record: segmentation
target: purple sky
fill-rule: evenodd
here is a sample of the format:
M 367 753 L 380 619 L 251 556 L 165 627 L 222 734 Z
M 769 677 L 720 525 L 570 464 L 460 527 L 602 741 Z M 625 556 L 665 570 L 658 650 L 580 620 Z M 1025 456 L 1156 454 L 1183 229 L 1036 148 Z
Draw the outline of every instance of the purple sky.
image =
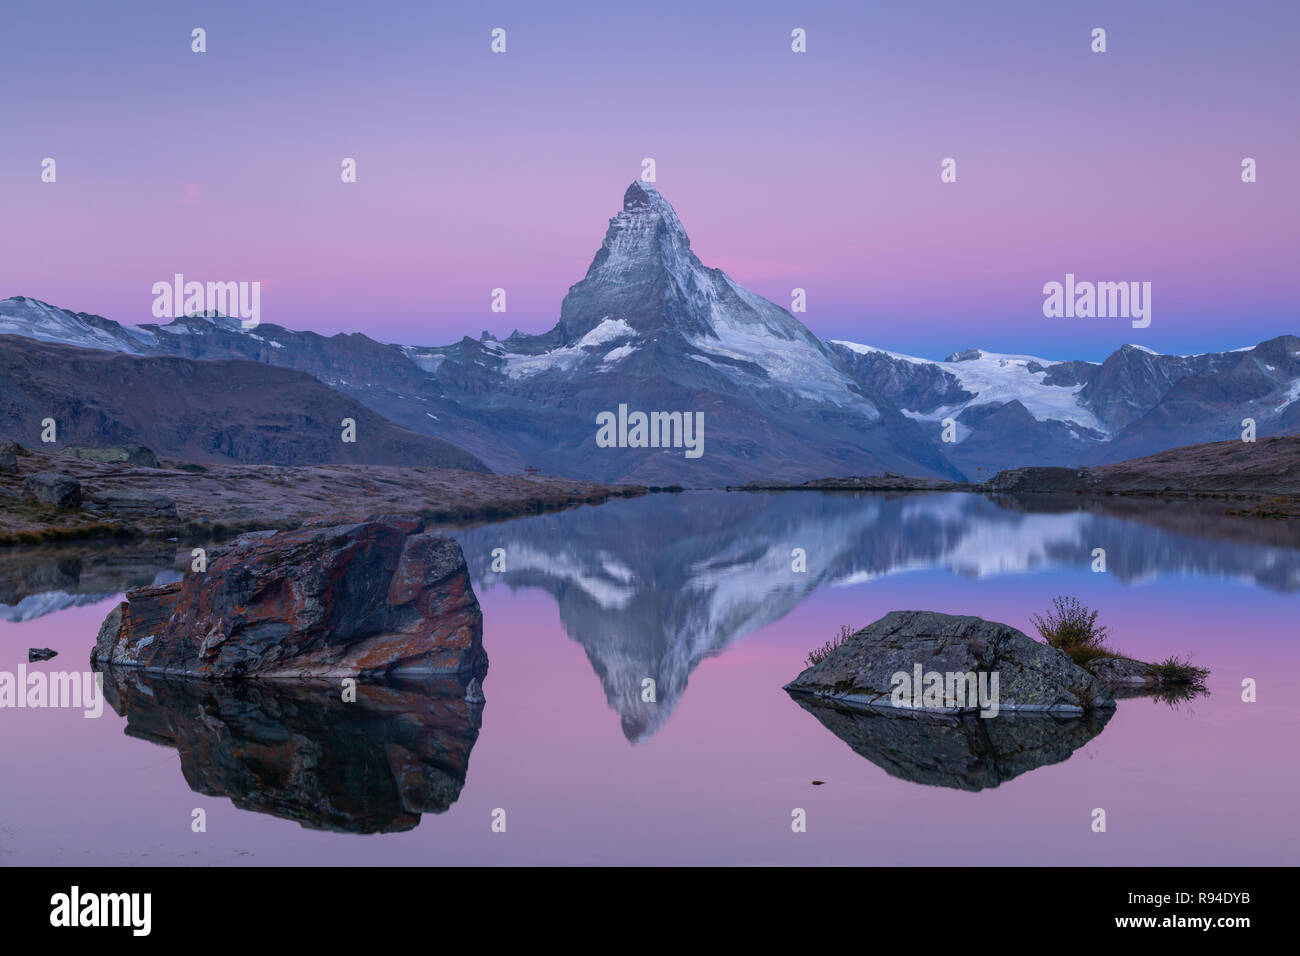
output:
M 442 345 L 466 334 L 546 331 L 555 322 L 565 290 L 582 277 L 643 156 L 657 159 L 659 190 L 674 204 L 702 260 L 786 307 L 795 285 L 809 290 L 806 323 L 815 333 L 933 357 L 971 346 L 1060 357 L 1100 358 L 1126 341 L 1177 353 L 1242 346 L 1300 328 L 1294 304 L 1300 294 L 1300 110 L 1300 6 L 1294 3 L 748 3 L 743 15 L 711 13 L 701 3 L 567 4 L 563 19 L 537 4 L 489 4 L 459 13 L 431 3 L 106 3 L 49 1 L 0 11 L 6 54 L 0 61 L 0 296 L 23 294 L 130 323 L 150 321 L 151 285 L 178 272 L 200 280 L 261 280 L 263 321 L 328 333 L 361 330 L 380 340 Z M 1153 324 L 1140 331 L 1117 319 L 1044 319 L 1041 286 L 1069 271 L 1083 278 L 1153 282 Z M 939 183 L 939 161 L 957 158 L 958 183 Z M 508 53 L 489 53 L 489 31 L 507 29 Z M 342 158 L 357 158 L 359 183 L 340 183 Z M 490 289 L 507 288 L 509 312 L 490 312 Z M 1090 30 L 1108 29 L 1108 53 L 1090 53 Z M 207 29 L 208 53 L 190 53 L 190 29 Z M 790 52 L 790 30 L 808 30 L 808 54 Z M 1258 160 L 1259 182 L 1240 182 L 1242 157 Z M 58 183 L 40 182 L 41 159 L 57 159 Z

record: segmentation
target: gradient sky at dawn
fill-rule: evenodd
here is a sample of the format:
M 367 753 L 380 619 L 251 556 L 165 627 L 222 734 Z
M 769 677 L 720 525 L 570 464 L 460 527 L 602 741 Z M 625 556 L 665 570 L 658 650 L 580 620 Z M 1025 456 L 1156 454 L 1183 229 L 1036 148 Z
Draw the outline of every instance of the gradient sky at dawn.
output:
M 808 289 L 806 323 L 815 333 L 936 358 L 969 347 L 1098 360 L 1126 341 L 1177 354 L 1242 346 L 1300 328 L 1300 4 L 1292 2 L 938 3 L 502 3 L 451 5 L 426 2 L 45 2 L 0 8 L 0 297 L 22 294 L 129 323 L 150 321 L 151 285 L 180 271 L 194 279 L 262 281 L 262 321 L 327 333 L 358 330 L 385 341 L 441 345 L 484 330 L 542 332 L 554 325 L 565 290 L 582 277 L 644 156 L 657 159 L 659 190 L 674 205 L 703 261 L 785 307 L 795 285 Z M 1153 282 L 1153 324 L 1140 331 L 1121 319 L 1044 319 L 1041 286 L 1069 271 L 1083 278 Z M 359 183 L 340 183 L 341 158 L 357 158 Z M 489 53 L 490 29 L 508 30 L 508 53 Z M 940 184 L 939 161 L 957 158 L 958 183 Z M 1090 30 L 1107 28 L 1109 52 L 1090 53 Z M 809 53 L 790 53 L 790 30 L 807 29 Z M 490 289 L 507 288 L 509 312 L 490 312 Z M 1243 156 L 1258 160 L 1259 182 L 1239 181 Z M 190 53 L 190 30 L 207 29 L 208 53 Z M 58 183 L 40 182 L 41 159 L 57 159 Z

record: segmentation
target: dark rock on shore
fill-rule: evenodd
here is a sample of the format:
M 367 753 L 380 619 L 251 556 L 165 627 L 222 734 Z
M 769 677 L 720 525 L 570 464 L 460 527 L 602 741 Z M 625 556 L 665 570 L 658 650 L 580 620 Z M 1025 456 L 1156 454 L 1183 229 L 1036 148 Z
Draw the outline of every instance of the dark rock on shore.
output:
M 974 486 L 964 482 L 897 474 L 886 471 L 883 475 L 857 476 L 816 479 L 797 484 L 766 482 L 753 482 L 740 486 L 728 486 L 726 490 L 761 491 L 786 490 L 843 491 L 974 491 Z
M 166 495 L 147 492 L 123 491 L 106 491 L 95 494 L 84 506 L 86 510 L 97 514 L 138 520 L 175 522 L 180 519 L 175 501 Z
M 482 618 L 459 544 L 445 535 L 425 532 L 420 517 L 394 516 L 355 524 L 247 534 L 209 554 L 206 572 L 187 571 L 181 582 L 133 589 L 104 620 L 92 656 L 92 664 L 141 668 L 153 672 L 211 678 L 370 677 L 394 672 L 444 674 L 476 671 L 487 666 L 482 644 Z
M 24 449 L 16 442 L 0 443 L 0 473 L 9 474 L 15 474 L 19 471 L 17 459 L 17 455 Z
M 60 453 L 81 459 L 109 463 L 125 463 L 136 467 L 159 468 L 158 458 L 152 450 L 142 445 L 129 444 L 117 446 L 69 446 L 62 449 Z
M 30 648 L 28 661 L 31 662 L 45 661 L 57 656 L 57 652 L 48 648 Z
M 985 483 L 984 489 L 992 492 L 1015 493 L 1031 492 L 1040 493 L 1084 493 L 1097 490 L 1097 480 L 1088 469 L 1058 467 L 1025 467 L 1000 472 Z
M 1256 442 L 1227 441 L 1173 448 L 1144 458 L 1085 467 L 1027 466 L 1000 471 L 981 484 L 895 474 L 826 478 L 800 483 L 760 481 L 726 487 L 730 491 L 829 490 L 883 492 L 966 491 L 1001 496 L 1070 498 L 1077 502 L 1082 495 L 1093 502 L 1113 501 L 1125 496 L 1150 499 L 1255 499 L 1245 506 L 1215 513 L 1217 518 L 1226 515 L 1289 519 L 1300 518 L 1300 436 L 1259 438 Z
M 919 711 L 946 714 L 974 713 L 980 710 L 968 699 L 925 704 L 918 708 L 894 704 L 895 674 L 913 675 L 918 664 L 923 673 L 998 674 L 997 709 L 1000 713 L 1043 713 L 1062 716 L 1115 707 L 1114 698 L 1095 677 L 1076 665 L 1064 652 L 1035 641 L 1011 626 L 970 616 L 956 616 L 924 611 L 894 611 L 855 633 L 785 687 L 789 691 L 811 694 L 847 705 L 894 713 Z
M 61 509 L 79 507 L 82 500 L 82 492 L 81 485 L 77 478 L 59 472 L 47 471 L 28 476 L 23 482 L 23 496 L 39 503 Z

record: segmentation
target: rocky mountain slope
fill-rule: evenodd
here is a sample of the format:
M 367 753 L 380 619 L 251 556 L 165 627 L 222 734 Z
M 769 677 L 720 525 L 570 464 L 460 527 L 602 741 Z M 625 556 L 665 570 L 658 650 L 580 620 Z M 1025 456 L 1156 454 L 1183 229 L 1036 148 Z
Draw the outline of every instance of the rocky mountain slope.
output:
M 193 461 L 293 465 L 336 463 L 365 464 L 415 464 L 487 472 L 479 459 L 441 440 L 400 428 L 346 395 L 326 387 L 306 373 L 243 361 L 198 361 L 173 357 L 137 356 L 0 335 L 0 436 L 31 446 L 41 445 L 42 422 L 52 417 L 57 427 L 55 445 L 144 444 L 161 454 Z M 344 418 L 356 421 L 356 442 L 342 441 Z

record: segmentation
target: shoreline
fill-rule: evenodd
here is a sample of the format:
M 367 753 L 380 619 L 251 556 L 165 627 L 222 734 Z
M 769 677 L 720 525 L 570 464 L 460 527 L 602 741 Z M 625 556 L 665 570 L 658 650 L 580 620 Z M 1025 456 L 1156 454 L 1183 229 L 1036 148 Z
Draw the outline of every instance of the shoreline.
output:
M 293 529 L 321 519 L 343 524 L 385 514 L 415 514 L 429 523 L 453 527 L 473 526 L 657 493 L 682 493 L 683 487 L 612 484 L 542 475 L 492 475 L 426 466 L 329 464 L 296 466 L 191 463 L 167 458 L 150 467 L 47 450 L 11 447 L 10 467 L 0 470 L 0 548 L 65 542 L 173 537 L 188 540 L 222 540 L 248 531 Z M 1224 505 L 1220 517 L 1287 521 L 1300 518 L 1300 436 L 1188 446 L 1116 464 L 1077 468 L 1044 466 L 1010 469 L 977 483 L 894 474 L 824 478 L 801 482 L 757 481 L 721 488 L 728 492 L 974 493 L 995 502 L 1122 507 L 1122 501 Z M 62 507 L 33 500 L 23 488 L 28 477 L 53 472 L 76 480 L 76 499 Z
M 976 494 L 994 502 L 1040 501 L 1044 502 L 1063 501 L 1103 503 L 1120 500 L 1198 503 L 1260 502 L 1259 506 L 1225 510 L 1224 515 L 1265 518 L 1300 518 L 1300 494 L 1259 491 L 1211 491 L 1195 489 L 1062 490 L 1051 488 L 1020 488 L 1013 491 L 999 490 L 982 485 L 935 481 L 934 488 L 922 485 L 929 479 L 919 479 L 916 487 L 885 480 L 877 481 L 878 475 L 862 478 L 838 479 L 819 479 L 798 485 L 756 482 L 741 486 L 726 486 L 718 490 L 755 493 L 809 491 L 827 493 L 912 494 L 959 493 Z
M 957 492 L 982 494 L 991 499 L 1032 500 L 1051 496 L 1059 499 L 1103 502 L 1117 499 L 1201 502 L 1242 502 L 1244 507 L 1224 511 L 1233 516 L 1277 519 L 1300 518 L 1300 436 L 1261 438 L 1256 442 L 1229 441 L 1179 447 L 1138 459 L 1087 467 L 1031 466 L 1000 471 L 981 484 L 892 474 L 818 479 L 801 483 L 755 482 L 726 488 L 730 491 Z
M 342 524 L 384 514 L 414 514 L 439 525 L 487 523 L 678 489 L 628 484 L 608 484 L 549 476 L 492 475 L 423 466 L 197 464 L 165 459 L 155 468 L 91 460 L 24 448 L 16 454 L 18 469 L 0 473 L 0 548 L 77 541 L 154 538 L 223 539 L 251 531 L 292 529 L 321 520 Z M 70 476 L 80 482 L 82 501 L 78 506 L 60 508 L 24 497 L 23 484 L 28 477 L 48 471 Z

